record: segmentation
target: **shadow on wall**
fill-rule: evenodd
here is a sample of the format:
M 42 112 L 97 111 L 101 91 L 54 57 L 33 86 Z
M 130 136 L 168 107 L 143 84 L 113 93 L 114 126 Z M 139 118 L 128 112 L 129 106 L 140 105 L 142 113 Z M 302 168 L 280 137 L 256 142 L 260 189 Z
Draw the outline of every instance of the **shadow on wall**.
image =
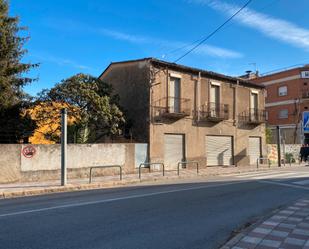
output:
M 218 160 L 218 164 L 220 165 L 224 165 L 224 154 L 227 150 L 228 149 L 225 150 L 220 153 L 219 153 L 217 158 Z
M 247 149 L 245 148 L 234 156 L 234 162 L 236 166 L 240 164 L 244 165 L 248 165 L 250 164 L 249 157 L 247 154 Z

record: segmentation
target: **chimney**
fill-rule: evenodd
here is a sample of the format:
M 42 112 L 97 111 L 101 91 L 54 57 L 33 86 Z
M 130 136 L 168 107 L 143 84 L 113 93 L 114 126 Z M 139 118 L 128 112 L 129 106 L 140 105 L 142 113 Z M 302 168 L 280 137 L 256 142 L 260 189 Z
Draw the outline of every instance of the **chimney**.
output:
M 248 80 L 257 78 L 258 76 L 259 78 L 259 73 L 258 71 L 254 72 L 250 71 L 252 70 L 248 70 L 244 72 L 247 73 L 241 76 L 240 77 L 240 78 Z

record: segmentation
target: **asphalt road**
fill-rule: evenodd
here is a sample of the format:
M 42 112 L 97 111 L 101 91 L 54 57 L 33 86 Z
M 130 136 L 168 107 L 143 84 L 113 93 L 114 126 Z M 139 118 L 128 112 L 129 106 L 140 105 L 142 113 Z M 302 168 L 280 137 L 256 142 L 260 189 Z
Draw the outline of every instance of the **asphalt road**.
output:
M 92 249 L 96 248 L 105 249 L 124 249 L 128 248 L 141 249 L 187 248 L 191 249 L 200 248 L 217 248 L 228 239 L 232 231 L 274 210 L 309 194 L 309 181 L 308 186 L 295 184 L 296 179 L 286 173 L 284 178 L 271 179 L 271 175 L 258 179 L 253 175 L 219 177 L 210 179 L 206 182 L 134 187 L 66 193 L 6 200 L 0 200 L 0 248 L 10 249 L 55 248 L 59 249 L 72 248 Z M 297 178 L 297 182 L 308 179 L 307 177 Z M 300 171 L 298 177 L 303 175 Z

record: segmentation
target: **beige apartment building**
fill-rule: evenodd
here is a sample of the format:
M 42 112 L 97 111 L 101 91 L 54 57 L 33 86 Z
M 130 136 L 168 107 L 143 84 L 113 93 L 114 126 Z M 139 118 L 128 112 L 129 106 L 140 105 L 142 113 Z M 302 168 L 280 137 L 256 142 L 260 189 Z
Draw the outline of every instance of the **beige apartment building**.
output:
M 130 133 L 136 142 L 148 143 L 149 157 L 150 162 L 164 162 L 167 169 L 176 169 L 178 161 L 198 161 L 202 166 L 229 165 L 244 165 L 255 164 L 258 157 L 266 155 L 265 136 L 264 86 L 259 85 L 240 79 L 212 72 L 185 66 L 152 58 L 143 59 L 111 63 L 100 76 L 100 79 L 112 85 L 115 91 L 120 97 L 120 105 L 126 109 L 127 121 L 130 125 Z

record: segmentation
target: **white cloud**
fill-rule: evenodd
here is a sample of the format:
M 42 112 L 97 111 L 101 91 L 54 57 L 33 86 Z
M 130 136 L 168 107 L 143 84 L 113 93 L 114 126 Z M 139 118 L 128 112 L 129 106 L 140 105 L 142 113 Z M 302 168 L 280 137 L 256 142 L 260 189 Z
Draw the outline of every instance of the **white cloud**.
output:
M 170 50 L 180 48 L 178 53 L 187 51 L 190 47 L 189 43 L 182 42 L 178 41 L 172 41 L 154 38 L 145 36 L 135 35 L 130 34 L 117 31 L 103 28 L 97 29 L 97 33 L 110 37 L 114 39 L 121 40 L 136 44 L 151 44 L 157 47 L 159 46 L 163 46 Z M 215 57 L 226 58 L 239 58 L 243 56 L 241 53 L 232 50 L 219 47 L 210 45 L 202 45 L 192 52 L 195 54 L 200 55 L 206 55 Z
M 141 36 L 128 34 L 113 30 L 102 28 L 97 31 L 103 35 L 111 37 L 118 40 L 122 40 L 127 41 L 133 43 L 138 43 L 142 44 L 143 43 L 147 43 L 151 42 L 149 39 L 149 38 Z
M 277 18 L 272 17 L 268 15 L 258 12 L 248 8 L 245 9 L 233 18 L 239 22 L 239 23 L 257 30 L 267 36 L 306 50 L 309 51 L 309 30 L 305 28 L 300 27 L 288 21 Z M 230 16 L 239 10 L 240 6 L 234 5 L 217 0 L 187 0 L 188 3 L 193 3 L 208 6 L 218 11 Z
M 51 62 L 56 64 L 60 66 L 68 66 L 79 69 L 80 70 L 92 70 L 92 68 L 81 64 L 79 64 L 72 60 L 64 58 L 51 55 L 44 53 L 32 53 L 31 56 L 41 61 L 38 62 Z
M 59 20 L 49 19 L 46 21 L 46 25 L 51 28 L 58 29 L 64 32 L 67 31 L 71 31 L 80 33 L 81 31 L 104 36 L 109 37 L 113 39 L 128 42 L 133 44 L 144 45 L 153 45 L 155 51 L 160 47 L 165 49 L 164 53 L 165 52 L 176 49 L 183 48 L 178 50 L 178 55 L 187 51 L 194 45 L 190 46 L 190 42 L 166 40 L 148 36 L 132 34 L 124 32 L 118 30 L 110 29 L 103 27 L 102 28 L 98 27 L 90 26 L 89 24 L 83 23 L 69 19 Z M 243 57 L 243 54 L 232 50 L 211 45 L 202 45 L 192 52 L 197 55 L 218 57 L 221 58 L 238 58 Z

